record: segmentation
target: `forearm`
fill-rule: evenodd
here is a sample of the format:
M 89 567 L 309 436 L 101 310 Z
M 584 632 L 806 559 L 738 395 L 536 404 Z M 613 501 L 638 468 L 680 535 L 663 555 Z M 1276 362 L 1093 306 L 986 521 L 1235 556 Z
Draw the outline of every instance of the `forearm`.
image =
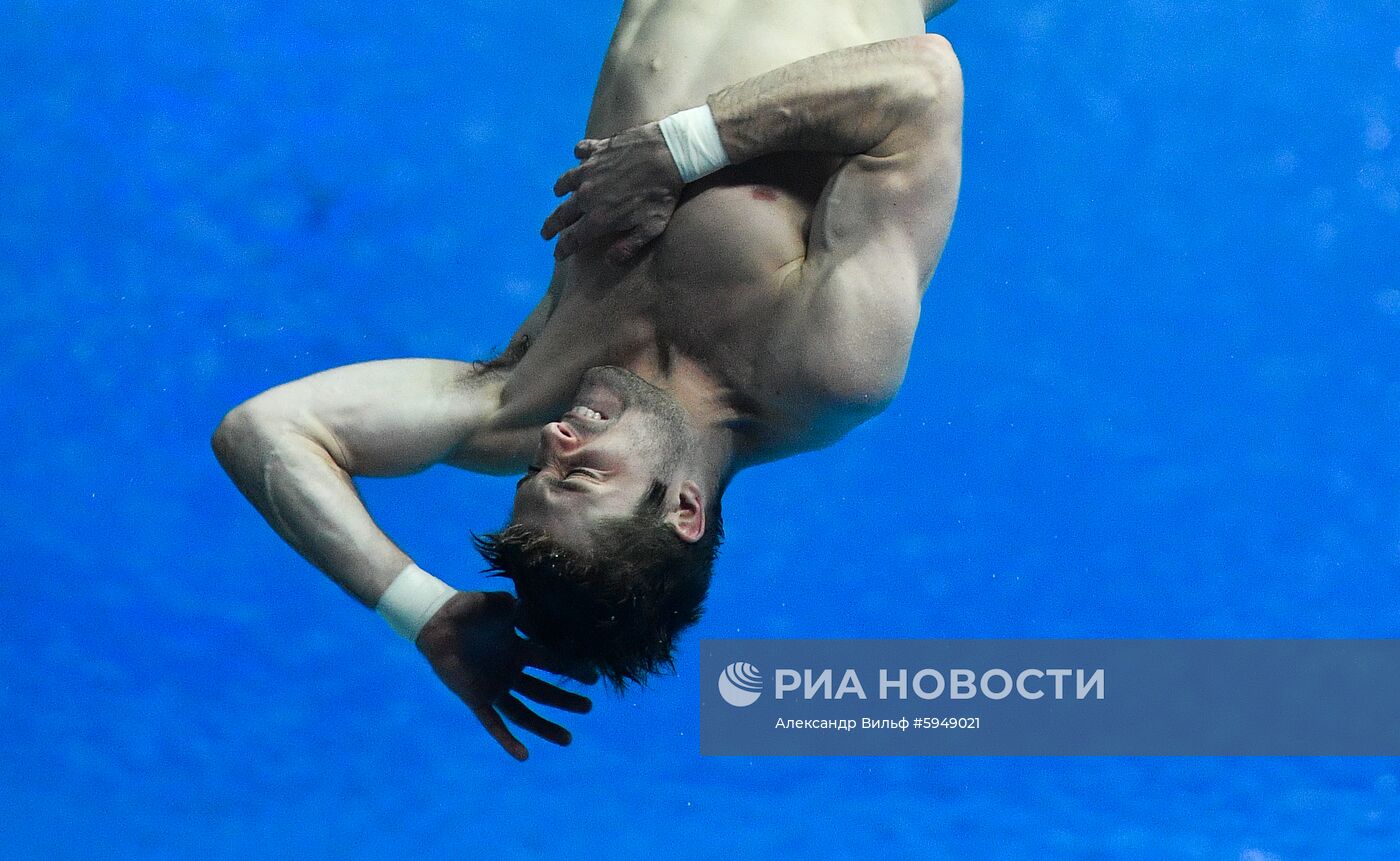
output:
M 327 448 L 274 414 L 260 413 L 254 402 L 237 408 L 221 423 L 213 438 L 216 454 L 232 480 L 279 535 L 301 555 L 367 607 L 373 607 L 395 576 L 411 561 L 373 522 L 349 475 Z
M 740 82 L 713 94 L 708 101 L 729 159 L 737 164 L 770 153 L 789 151 L 813 151 L 845 155 L 870 152 L 893 133 L 910 115 L 938 97 L 938 81 L 949 52 L 940 36 L 922 35 L 845 49 L 812 57 Z
M 559 236 L 554 255 L 562 260 L 587 245 L 610 236 L 606 260 L 618 266 L 662 233 L 679 203 L 685 185 L 718 170 L 772 153 L 804 151 L 849 157 L 868 156 L 874 162 L 895 164 L 899 155 L 932 148 L 950 149 L 946 140 L 961 133 L 961 75 L 956 56 L 942 36 L 926 34 L 835 51 L 812 57 L 731 85 L 708 97 L 708 110 L 698 106 L 622 132 L 604 140 L 582 140 L 574 150 L 581 163 L 558 178 L 555 195 L 572 194 L 545 221 L 541 233 L 546 240 Z

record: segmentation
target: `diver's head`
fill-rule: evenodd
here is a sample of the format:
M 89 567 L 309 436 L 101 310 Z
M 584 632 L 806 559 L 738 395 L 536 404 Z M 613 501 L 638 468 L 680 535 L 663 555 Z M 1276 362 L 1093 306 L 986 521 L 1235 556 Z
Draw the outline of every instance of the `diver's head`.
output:
M 603 523 L 633 514 L 656 481 L 668 486 L 663 516 L 683 542 L 696 542 L 705 531 L 705 498 L 711 481 L 698 462 L 698 435 L 689 416 L 673 396 L 624 369 L 612 366 L 591 368 L 583 376 L 572 407 L 561 418 L 542 427 L 534 461 L 518 486 L 511 521 L 546 530 L 564 545 L 587 552 L 597 530 Z
M 718 483 L 702 461 L 696 427 L 675 398 L 622 368 L 600 367 L 586 372 L 571 410 L 543 428 L 535 461 L 518 486 L 511 522 L 504 530 L 477 538 L 478 548 L 496 573 L 513 579 L 519 600 L 518 626 L 526 635 L 565 656 L 588 662 L 617 687 L 671 667 L 676 636 L 699 618 L 721 534 Z

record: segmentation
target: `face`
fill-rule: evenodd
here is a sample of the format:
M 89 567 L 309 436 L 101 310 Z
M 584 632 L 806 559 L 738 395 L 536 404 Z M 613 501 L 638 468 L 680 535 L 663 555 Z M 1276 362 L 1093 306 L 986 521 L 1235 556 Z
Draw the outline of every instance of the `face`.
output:
M 685 412 L 671 396 L 624 369 L 610 366 L 590 369 L 584 376 L 571 408 L 560 419 L 544 426 L 533 463 L 518 485 L 511 522 L 541 527 L 570 547 L 587 547 L 590 528 L 606 520 L 631 515 L 655 480 L 670 483 L 693 444 L 694 435 Z

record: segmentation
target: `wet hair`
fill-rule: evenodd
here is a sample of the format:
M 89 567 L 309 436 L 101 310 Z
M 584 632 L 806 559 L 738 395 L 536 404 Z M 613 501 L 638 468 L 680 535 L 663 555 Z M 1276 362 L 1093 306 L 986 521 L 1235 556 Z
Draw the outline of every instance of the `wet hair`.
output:
M 518 600 L 516 626 L 528 637 L 565 658 L 585 662 L 620 692 L 630 682 L 642 684 L 652 675 L 674 671 L 674 652 L 679 634 L 700 619 L 722 533 L 719 500 L 707 511 L 705 534 L 694 543 L 683 541 L 663 518 L 667 485 L 655 481 L 632 515 L 608 521 L 592 530 L 592 547 L 586 552 L 566 547 L 541 528 L 514 523 L 497 532 L 472 537 L 475 545 L 487 562 L 491 574 L 513 580 Z

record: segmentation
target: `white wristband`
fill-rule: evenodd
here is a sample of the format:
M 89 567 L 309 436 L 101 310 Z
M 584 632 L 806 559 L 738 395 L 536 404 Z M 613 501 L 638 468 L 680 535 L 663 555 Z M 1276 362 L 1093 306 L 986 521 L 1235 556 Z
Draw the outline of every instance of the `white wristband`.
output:
M 730 159 L 724 148 L 711 110 L 707 104 L 673 114 L 661 120 L 659 124 L 664 138 L 683 179 L 686 184 L 730 165 Z
M 375 611 L 400 635 L 414 642 L 422 628 L 457 591 L 411 562 L 392 582 L 376 604 Z

